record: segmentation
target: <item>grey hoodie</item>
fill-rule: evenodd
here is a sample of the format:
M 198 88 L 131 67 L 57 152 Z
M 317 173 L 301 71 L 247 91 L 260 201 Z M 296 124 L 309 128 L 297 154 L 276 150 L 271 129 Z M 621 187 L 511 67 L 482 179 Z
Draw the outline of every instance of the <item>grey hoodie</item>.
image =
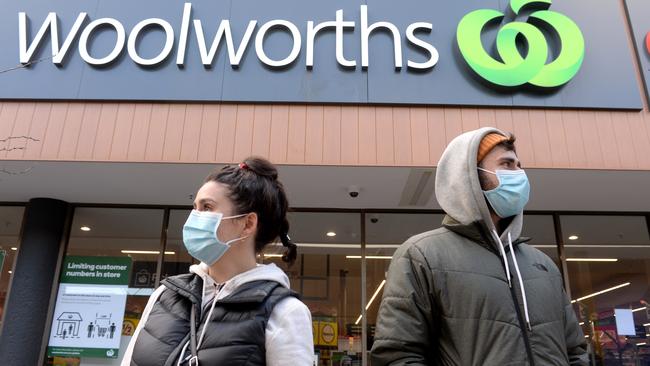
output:
M 449 144 L 438 164 L 436 178 L 436 198 L 446 214 L 442 228 L 412 237 L 397 250 L 390 265 L 385 289 L 379 311 L 374 342 L 371 355 L 373 365 L 587 365 L 586 343 L 569 300 L 564 291 L 561 274 L 552 260 L 538 250 L 526 244 L 527 238 L 520 237 L 523 221 L 523 213 L 509 219 L 509 224 L 499 237 L 496 231 L 478 179 L 477 160 L 478 145 L 486 134 L 501 131 L 491 128 L 483 128 L 460 135 Z

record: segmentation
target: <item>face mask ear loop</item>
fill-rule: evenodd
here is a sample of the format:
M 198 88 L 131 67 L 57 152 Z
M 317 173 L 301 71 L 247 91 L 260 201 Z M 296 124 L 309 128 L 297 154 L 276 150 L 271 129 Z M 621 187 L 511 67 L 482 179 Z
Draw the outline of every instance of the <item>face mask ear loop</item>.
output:
M 505 266 L 506 275 L 509 287 L 512 288 L 511 277 L 509 269 L 509 265 L 507 257 L 505 253 L 504 247 L 496 231 L 497 230 L 492 230 L 492 232 L 498 243 L 502 258 L 504 262 Z
M 491 174 L 496 175 L 497 175 L 496 172 L 491 171 L 483 168 L 481 167 L 477 167 L 477 169 Z
M 225 243 L 226 245 L 231 246 L 232 243 L 248 238 L 250 236 L 246 235 L 248 236 L 245 236 L 233 239 L 226 242 Z
M 239 214 L 241 215 L 236 215 L 224 217 L 221 217 L 221 218 L 218 224 L 216 225 L 215 230 L 215 238 L 219 241 L 221 240 L 218 238 L 217 231 L 219 226 L 222 220 L 228 219 L 232 219 L 246 216 L 247 214 Z M 249 236 L 243 236 L 245 237 L 241 237 L 227 241 L 227 242 L 224 243 L 229 246 L 233 243 L 239 240 L 243 240 Z

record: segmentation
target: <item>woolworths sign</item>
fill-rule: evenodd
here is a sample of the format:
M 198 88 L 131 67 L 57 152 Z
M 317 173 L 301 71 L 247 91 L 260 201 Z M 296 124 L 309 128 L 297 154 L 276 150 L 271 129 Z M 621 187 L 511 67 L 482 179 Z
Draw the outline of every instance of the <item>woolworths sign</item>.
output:
M 604 0 L 595 8 L 589 0 L 513 0 L 509 3 L 493 0 L 436 1 L 432 0 L 380 1 L 250 0 L 180 2 L 169 0 L 99 0 L 96 5 L 80 0 L 54 1 L 30 0 L 6 3 L 0 21 L 1 66 L 24 65 L 16 71 L 0 74 L 0 98 L 204 101 L 436 104 L 460 105 L 641 108 L 622 20 L 617 0 Z M 607 29 L 593 20 L 598 17 L 606 18 Z

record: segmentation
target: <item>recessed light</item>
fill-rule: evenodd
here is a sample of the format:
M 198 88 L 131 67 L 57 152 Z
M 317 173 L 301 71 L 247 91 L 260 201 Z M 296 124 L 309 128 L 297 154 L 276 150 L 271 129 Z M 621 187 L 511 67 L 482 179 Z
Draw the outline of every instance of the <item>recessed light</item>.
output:
M 567 238 L 570 240 L 576 240 L 580 238 L 576 235 L 572 235 Z
M 80 227 L 81 232 L 82 231 L 86 231 L 85 232 L 91 231 L 91 228 L 87 226 L 84 226 Z
M 619 260 L 616 258 L 567 258 L 567 262 L 616 262 Z
M 12 271 L 10 270 L 7 272 L 10 274 L 12 274 Z
M 121 250 L 121 253 L 126 254 L 152 254 L 156 255 L 161 253 L 158 251 L 135 250 L 134 250 Z M 177 254 L 173 251 L 165 251 L 165 254 L 168 255 L 174 255 Z
M 329 237 L 335 237 L 337 235 L 336 232 L 330 231 L 325 234 Z
M 384 259 L 388 260 L 392 259 L 392 256 L 381 256 L 379 255 L 375 256 L 371 255 L 364 258 L 369 259 Z M 346 259 L 360 259 L 363 257 L 361 256 L 352 255 L 348 255 L 347 254 Z
M 15 251 L 19 248 L 15 247 L 11 247 L 12 252 L 13 251 Z

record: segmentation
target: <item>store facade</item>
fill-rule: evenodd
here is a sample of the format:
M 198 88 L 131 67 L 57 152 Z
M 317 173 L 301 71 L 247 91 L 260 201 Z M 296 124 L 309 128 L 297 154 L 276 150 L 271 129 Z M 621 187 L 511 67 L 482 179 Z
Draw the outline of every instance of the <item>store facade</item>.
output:
M 645 74 L 650 62 L 646 34 L 650 29 L 650 8 L 641 1 L 608 0 L 596 7 L 588 1 L 473 1 L 457 3 L 410 1 L 398 6 L 384 1 L 362 3 L 270 2 L 100 2 L 90 8 L 80 0 L 54 5 L 36 0 L 10 5 L 0 24 L 0 44 L 9 51 L 0 54 L 0 99 L 0 288 L 2 312 L 0 352 L 16 364 L 117 365 L 150 293 L 164 277 L 185 272 L 193 261 L 182 246 L 181 229 L 200 181 L 213 169 L 258 154 L 278 164 L 291 201 L 291 236 L 299 246 L 299 260 L 289 268 L 277 258 L 281 248 L 271 245 L 258 261 L 282 266 L 312 312 L 318 365 L 367 365 L 385 274 L 394 250 L 409 236 L 438 227 L 443 216 L 434 196 L 435 166 L 447 143 L 462 132 L 486 125 L 516 133 L 519 155 L 531 179 L 533 191 L 522 233 L 557 263 L 591 346 L 592 364 L 649 362 L 650 352 L 646 344 L 650 315 L 650 173 L 650 121 Z M 62 298 L 69 291 L 112 293 L 111 298 L 89 316 Z M 615 309 L 632 318 L 632 334 L 614 320 Z

